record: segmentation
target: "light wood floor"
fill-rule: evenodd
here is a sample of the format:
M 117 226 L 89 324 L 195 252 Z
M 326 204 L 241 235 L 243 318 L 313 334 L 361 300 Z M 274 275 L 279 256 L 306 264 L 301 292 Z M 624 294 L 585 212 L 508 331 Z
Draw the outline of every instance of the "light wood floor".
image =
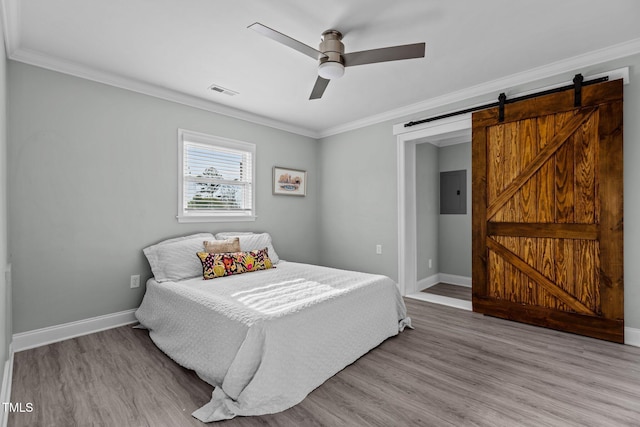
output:
M 439 283 L 435 285 L 425 289 L 420 292 L 455 298 L 466 301 L 472 301 L 472 289 L 469 287 L 444 283 Z
M 640 349 L 483 316 L 475 313 L 414 300 L 405 300 L 415 328 L 388 340 L 333 377 L 309 395 L 302 403 L 282 413 L 258 417 L 241 417 L 216 424 L 222 426 L 358 426 L 640 426 Z M 193 373 L 178 366 L 155 347 L 144 330 L 123 327 L 15 354 L 11 402 L 32 402 L 35 409 L 32 413 L 12 413 L 9 419 L 9 426 L 204 426 L 190 416 L 191 412 L 208 401 L 212 389 Z

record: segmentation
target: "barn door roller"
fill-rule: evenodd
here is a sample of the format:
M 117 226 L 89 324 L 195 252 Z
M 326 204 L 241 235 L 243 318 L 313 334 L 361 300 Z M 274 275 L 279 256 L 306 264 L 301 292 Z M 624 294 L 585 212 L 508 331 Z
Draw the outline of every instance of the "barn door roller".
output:
M 416 121 L 411 121 L 404 124 L 404 127 L 409 127 L 425 123 L 450 117 L 495 107 L 499 107 L 498 113 L 500 122 L 504 121 L 504 113 L 505 105 L 512 103 L 537 97 L 574 89 L 574 107 L 580 107 L 582 103 L 581 94 L 582 96 L 582 87 L 607 81 L 610 80 L 608 76 L 596 78 L 585 82 L 582 74 L 575 74 L 573 81 L 573 85 L 569 85 L 522 96 L 510 99 L 507 98 L 505 93 L 501 93 L 497 102 L 492 103 L 470 108 L 449 113 Z
M 574 107 L 581 107 L 582 103 L 582 98 L 581 100 L 582 91 L 581 93 L 584 78 L 583 78 L 582 74 L 576 74 L 573 80 L 574 86 Z
M 502 92 L 499 96 L 499 121 L 502 122 L 504 121 L 504 109 L 506 101 L 506 94 Z

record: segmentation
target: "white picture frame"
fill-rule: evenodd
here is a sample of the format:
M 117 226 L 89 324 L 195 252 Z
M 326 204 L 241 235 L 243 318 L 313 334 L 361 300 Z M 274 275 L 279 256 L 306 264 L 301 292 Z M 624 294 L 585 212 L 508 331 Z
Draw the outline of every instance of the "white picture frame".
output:
M 273 194 L 276 195 L 301 196 L 306 196 L 307 171 L 276 166 L 275 166 L 273 168 Z

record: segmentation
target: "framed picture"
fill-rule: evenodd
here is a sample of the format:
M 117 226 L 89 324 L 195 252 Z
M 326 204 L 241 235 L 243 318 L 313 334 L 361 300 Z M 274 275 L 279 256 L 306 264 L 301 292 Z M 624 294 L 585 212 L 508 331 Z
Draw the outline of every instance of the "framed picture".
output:
M 306 171 L 274 166 L 273 169 L 273 195 L 281 195 L 304 196 L 306 195 Z

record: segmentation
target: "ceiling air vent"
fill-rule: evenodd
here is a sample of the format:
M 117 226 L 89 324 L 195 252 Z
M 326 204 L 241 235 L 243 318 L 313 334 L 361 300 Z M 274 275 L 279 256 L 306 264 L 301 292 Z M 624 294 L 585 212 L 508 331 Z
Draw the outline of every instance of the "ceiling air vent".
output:
M 215 84 L 211 85 L 208 89 L 214 92 L 225 94 L 230 96 L 234 96 L 239 94 L 239 92 L 234 91 Z

